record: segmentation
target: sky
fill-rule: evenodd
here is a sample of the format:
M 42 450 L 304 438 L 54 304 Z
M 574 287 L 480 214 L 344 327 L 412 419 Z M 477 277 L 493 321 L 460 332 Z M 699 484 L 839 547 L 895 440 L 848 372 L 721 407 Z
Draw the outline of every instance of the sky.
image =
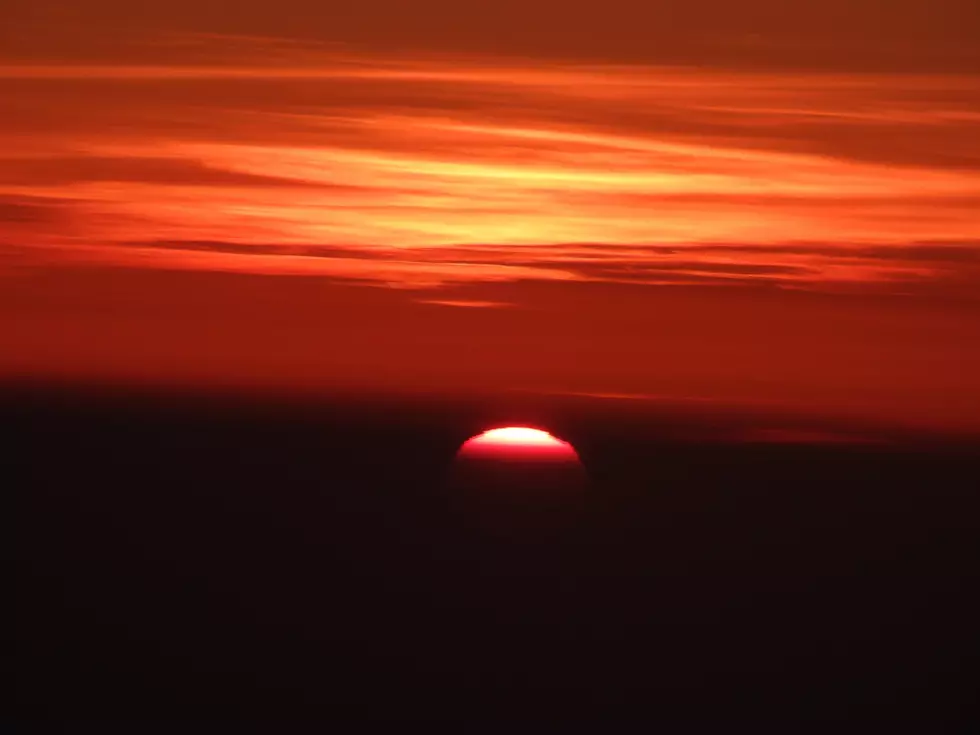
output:
M 548 0 L 476 2 L 370 0 L 355 3 L 174 1 L 146 6 L 120 0 L 5 0 L 0 21 L 0 376 L 257 384 L 305 388 L 527 390 L 769 405 L 980 432 L 980 48 L 974 43 L 980 12 L 971 0 L 899 1 L 655 0 L 573 4 Z

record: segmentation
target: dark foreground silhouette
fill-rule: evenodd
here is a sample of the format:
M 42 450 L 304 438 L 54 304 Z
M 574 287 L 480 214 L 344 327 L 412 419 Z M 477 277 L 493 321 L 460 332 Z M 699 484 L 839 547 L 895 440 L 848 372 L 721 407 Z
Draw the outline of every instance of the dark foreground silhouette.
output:
M 474 505 L 457 503 L 445 478 L 457 446 L 486 420 L 473 407 L 342 402 L 314 406 L 97 392 L 10 389 L 3 399 L 3 422 L 17 431 L 10 467 L 27 469 L 27 485 L 18 484 L 16 627 L 17 714 L 36 720 L 130 719 L 165 720 L 205 714 L 230 718 L 558 718 L 791 716 L 813 721 L 919 718 L 932 724 L 966 719 L 974 692 L 971 669 L 976 640 L 976 535 L 980 522 L 978 457 L 971 447 L 781 446 L 669 441 L 669 434 L 607 416 L 556 427 L 578 447 L 591 481 L 581 523 L 561 534 L 537 534 L 526 525 L 509 537 L 474 531 Z

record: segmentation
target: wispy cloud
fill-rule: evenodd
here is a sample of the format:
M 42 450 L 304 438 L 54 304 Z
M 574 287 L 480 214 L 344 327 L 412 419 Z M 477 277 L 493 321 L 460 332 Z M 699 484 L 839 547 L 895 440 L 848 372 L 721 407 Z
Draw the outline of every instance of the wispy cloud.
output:
M 671 67 L 571 65 L 490 58 L 436 56 L 368 57 L 254 39 L 239 39 L 237 56 L 210 63 L 118 65 L 11 65 L 0 68 L 0 94 L 11 103 L 0 125 L 0 147 L 9 152 L 0 164 L 0 218 L 14 243 L 46 260 L 275 273 L 306 273 L 405 287 L 487 280 L 563 279 L 650 283 L 759 284 L 822 289 L 847 284 L 902 291 L 919 284 L 980 280 L 976 258 L 980 225 L 980 79 L 953 75 L 753 73 Z M 262 47 L 276 50 L 261 66 L 254 61 Z
M 505 302 L 477 300 L 451 299 L 418 299 L 418 303 L 428 304 L 442 306 L 468 308 L 502 308 L 512 306 L 512 304 Z

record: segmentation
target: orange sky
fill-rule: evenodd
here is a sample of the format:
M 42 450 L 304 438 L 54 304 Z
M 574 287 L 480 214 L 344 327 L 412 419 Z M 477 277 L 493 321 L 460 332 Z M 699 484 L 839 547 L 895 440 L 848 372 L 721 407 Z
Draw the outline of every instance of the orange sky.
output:
M 753 0 L 737 18 L 716 3 L 610 4 L 608 16 L 557 18 L 553 2 L 500 3 L 466 21 L 447 3 L 372 3 L 343 17 L 299 0 L 219 12 L 219 2 L 177 2 L 138 16 L 120 2 L 95 0 L 82 15 L 70 3 L 16 1 L 8 10 L 0 45 L 0 375 L 94 376 L 314 385 L 440 386 L 610 392 L 762 402 L 946 426 L 980 428 L 980 56 L 961 30 L 973 11 L 967 3 L 889 3 L 889 24 L 867 39 L 882 4 L 828 2 L 787 14 L 783 4 Z

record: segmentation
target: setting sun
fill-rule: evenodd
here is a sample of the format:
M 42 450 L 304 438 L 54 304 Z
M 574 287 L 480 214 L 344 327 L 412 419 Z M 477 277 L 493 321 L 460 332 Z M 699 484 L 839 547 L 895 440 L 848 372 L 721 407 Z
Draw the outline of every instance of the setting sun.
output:
M 511 462 L 527 462 L 538 463 L 542 461 L 579 464 L 578 454 L 571 444 L 543 430 L 529 427 L 510 426 L 488 430 L 469 439 L 461 446 L 457 456 L 464 460 L 472 459 Z
M 545 431 L 526 427 L 504 427 L 496 429 L 489 430 L 471 439 L 469 443 L 517 445 L 524 446 L 563 446 L 568 444 L 555 438 Z

